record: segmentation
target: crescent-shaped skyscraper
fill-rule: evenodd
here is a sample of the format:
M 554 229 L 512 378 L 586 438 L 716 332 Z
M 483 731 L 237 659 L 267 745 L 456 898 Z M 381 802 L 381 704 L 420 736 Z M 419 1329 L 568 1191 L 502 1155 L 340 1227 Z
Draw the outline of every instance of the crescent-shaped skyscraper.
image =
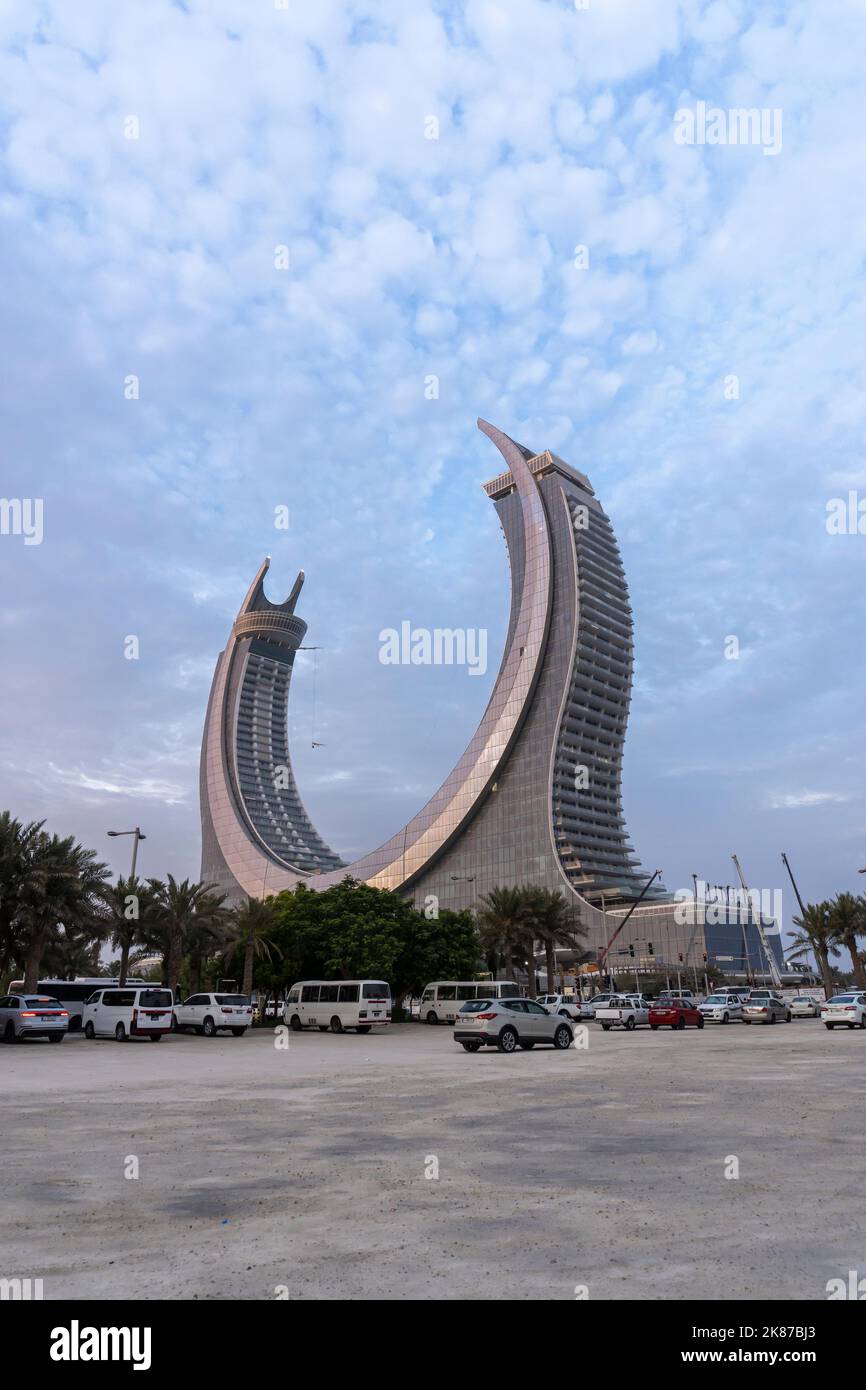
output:
M 304 882 L 311 890 L 328 888 L 346 875 L 445 908 L 466 908 L 495 887 L 530 883 L 563 891 L 599 951 L 648 883 L 629 842 L 622 805 L 622 766 L 633 671 L 632 616 L 622 562 L 613 529 L 587 477 L 550 451 L 534 452 L 481 419 L 477 424 L 501 453 L 505 468 L 483 486 L 499 513 L 511 569 L 511 610 L 503 656 L 487 707 L 474 735 L 452 771 L 414 818 L 377 849 L 347 866 L 326 844 L 307 816 L 292 771 L 287 739 L 287 709 L 294 656 L 307 630 L 295 611 L 304 578 L 302 571 L 285 603 L 274 604 L 263 595 L 266 559 L 247 593 L 215 670 L 205 725 L 201 762 L 202 876 L 233 900 L 268 895 Z M 652 938 L 674 951 L 671 932 L 688 953 L 706 949 L 705 934 L 675 923 L 670 895 L 655 883 L 629 920 L 629 940 L 650 943 L 650 956 L 662 957 Z

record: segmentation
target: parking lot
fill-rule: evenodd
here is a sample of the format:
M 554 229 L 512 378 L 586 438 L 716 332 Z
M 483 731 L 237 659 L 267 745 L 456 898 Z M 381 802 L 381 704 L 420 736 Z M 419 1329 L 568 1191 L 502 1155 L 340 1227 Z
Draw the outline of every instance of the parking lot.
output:
M 774 1028 L 708 1026 L 702 1032 L 606 1033 L 590 1024 L 587 1050 L 465 1054 L 446 1029 L 405 1023 L 382 1035 L 291 1034 L 288 1050 L 278 1049 L 270 1029 L 240 1037 L 169 1036 L 159 1046 L 68 1037 L 61 1048 L 35 1041 L 1 1049 L 4 1218 L 2 1274 L 43 1278 L 45 1298 L 534 1298 L 573 1299 L 584 1286 L 590 1299 L 824 1299 L 827 1280 L 864 1266 L 861 1170 L 866 1136 L 866 1035 L 805 1020 Z

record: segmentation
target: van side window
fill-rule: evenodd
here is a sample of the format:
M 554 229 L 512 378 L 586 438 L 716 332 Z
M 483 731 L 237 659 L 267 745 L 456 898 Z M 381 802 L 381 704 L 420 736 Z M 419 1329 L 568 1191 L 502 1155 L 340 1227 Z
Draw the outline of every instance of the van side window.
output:
M 358 1002 L 359 996 L 359 986 L 356 984 L 339 985 L 339 1002 Z
M 306 985 L 302 987 L 301 997 L 301 1001 L 305 1003 L 314 1002 L 318 1002 L 319 996 L 319 986 L 315 985 Z
M 339 987 L 336 985 L 323 985 L 320 987 L 319 1002 L 338 1002 Z
M 452 984 L 450 985 L 440 985 L 438 989 L 438 1000 L 454 1000 L 456 995 L 456 986 Z

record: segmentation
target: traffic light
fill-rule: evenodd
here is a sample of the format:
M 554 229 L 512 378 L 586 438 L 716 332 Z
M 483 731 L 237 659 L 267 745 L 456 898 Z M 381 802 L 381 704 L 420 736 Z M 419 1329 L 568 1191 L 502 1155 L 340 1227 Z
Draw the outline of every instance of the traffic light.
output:
M 684 959 L 683 953 L 679 953 L 678 958 L 680 963 L 683 963 Z
M 647 942 L 647 948 L 648 954 L 651 959 L 654 955 L 653 946 L 651 942 Z
M 703 955 L 703 961 L 705 965 L 708 963 L 708 957 L 706 952 L 704 952 Z
M 632 959 L 635 955 L 634 945 L 630 943 L 629 948 L 629 954 Z

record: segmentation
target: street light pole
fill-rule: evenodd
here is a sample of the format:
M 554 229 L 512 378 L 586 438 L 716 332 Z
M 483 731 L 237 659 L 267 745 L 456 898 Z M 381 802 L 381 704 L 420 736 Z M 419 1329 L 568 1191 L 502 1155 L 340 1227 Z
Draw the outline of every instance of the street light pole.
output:
M 109 837 L 120 837 L 128 835 L 133 836 L 133 844 L 131 865 L 130 878 L 134 880 L 136 873 L 137 855 L 139 842 L 147 837 L 137 825 L 133 830 L 119 831 L 110 830 L 106 832 Z

